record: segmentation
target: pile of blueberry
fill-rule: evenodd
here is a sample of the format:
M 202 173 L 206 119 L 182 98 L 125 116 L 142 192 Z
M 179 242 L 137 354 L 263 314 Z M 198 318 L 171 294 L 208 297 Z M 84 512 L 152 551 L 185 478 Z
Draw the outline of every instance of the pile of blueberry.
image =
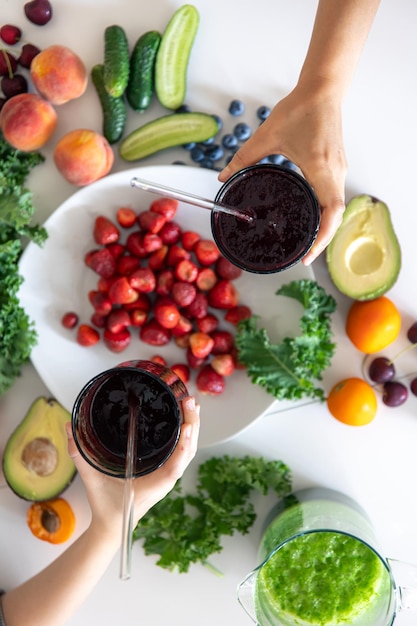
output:
M 252 129 L 246 122 L 240 121 L 235 123 L 231 131 L 221 133 L 224 128 L 223 120 L 216 115 L 219 127 L 219 135 L 201 143 L 188 143 L 183 146 L 184 150 L 188 152 L 191 162 L 201 167 L 220 171 L 226 166 L 240 146 L 252 136 Z M 264 158 L 261 162 L 266 163 L 278 164 L 291 169 L 297 169 L 293 163 L 280 154 L 273 154 Z M 245 112 L 245 105 L 241 100 L 233 99 L 230 103 L 228 109 L 228 114 L 234 118 L 242 117 Z M 261 123 L 269 116 L 271 110 L 268 106 L 262 105 L 256 111 L 257 120 Z M 183 105 L 177 112 L 191 111 L 187 105 Z M 184 160 L 176 160 L 175 164 L 186 164 Z
M 398 380 L 395 380 L 396 374 L 394 363 L 395 359 L 389 359 L 386 357 L 381 356 L 373 359 L 369 365 L 368 374 L 369 378 L 374 382 L 382 385 L 382 400 L 387 406 L 394 407 L 402 405 L 408 399 L 408 387 L 403 383 Z M 414 348 L 417 344 L 417 321 L 408 330 L 407 337 L 411 344 L 410 349 Z M 409 386 L 412 393 L 417 397 L 417 377 L 414 377 L 410 382 Z

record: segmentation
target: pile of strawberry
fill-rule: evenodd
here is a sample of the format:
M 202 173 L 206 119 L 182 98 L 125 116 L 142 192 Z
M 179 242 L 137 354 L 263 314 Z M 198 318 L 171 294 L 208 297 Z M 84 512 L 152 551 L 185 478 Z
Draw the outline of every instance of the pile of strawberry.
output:
M 77 327 L 77 342 L 83 346 L 92 346 L 102 339 L 109 350 L 120 353 L 130 345 L 136 328 L 139 340 L 156 347 L 163 346 L 173 341 L 184 350 L 184 362 L 169 364 L 157 353 L 153 359 L 168 366 L 187 384 L 192 370 L 196 370 L 196 386 L 202 393 L 221 394 L 225 387 L 225 378 L 233 373 L 238 364 L 233 333 L 220 327 L 222 318 L 233 325 L 252 314 L 249 307 L 239 304 L 239 294 L 233 282 L 241 275 L 241 270 L 224 258 L 212 240 L 203 238 L 195 231 L 183 230 L 174 219 L 179 203 L 174 199 L 160 198 L 151 203 L 149 209 L 138 213 L 130 207 L 119 207 L 113 221 L 101 214 L 95 219 L 93 235 L 97 246 L 85 255 L 85 264 L 98 275 L 97 287 L 87 295 L 94 310 L 89 324 L 83 323 Z M 77 313 L 69 312 L 62 317 L 62 324 L 68 328 L 75 328 L 79 322 Z M 124 230 L 127 237 L 121 237 Z

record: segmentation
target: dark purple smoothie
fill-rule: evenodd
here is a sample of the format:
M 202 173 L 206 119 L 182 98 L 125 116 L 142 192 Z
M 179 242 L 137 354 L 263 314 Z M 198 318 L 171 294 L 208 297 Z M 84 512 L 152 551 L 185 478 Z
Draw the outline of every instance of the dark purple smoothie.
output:
M 187 395 L 185 387 L 172 371 L 159 365 L 145 361 L 133 361 L 128 363 L 139 363 L 141 366 L 121 366 L 103 372 L 91 380 L 80 393 L 74 405 L 72 420 L 74 439 L 81 453 L 89 463 L 104 473 L 123 478 L 125 473 L 127 442 L 130 404 L 136 410 L 136 457 L 134 475 L 141 475 L 149 473 L 162 465 L 171 454 L 177 443 L 180 431 L 181 417 L 178 401 Z
M 214 239 L 222 254 L 239 267 L 247 271 L 257 273 L 269 273 L 278 272 L 290 267 L 302 259 L 311 247 L 317 235 L 320 219 L 320 209 L 313 190 L 303 177 L 290 169 L 271 164 L 250 166 L 232 176 L 220 189 L 214 202 L 252 211 L 256 217 L 252 222 L 237 219 L 233 216 L 214 210 L 212 214 L 212 230 Z

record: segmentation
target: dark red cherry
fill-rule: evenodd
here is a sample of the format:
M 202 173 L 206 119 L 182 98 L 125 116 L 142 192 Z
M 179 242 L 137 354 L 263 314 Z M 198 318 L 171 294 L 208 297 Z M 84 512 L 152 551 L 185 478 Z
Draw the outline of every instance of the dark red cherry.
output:
M 22 33 L 19 27 L 9 24 L 4 24 L 0 29 L 0 37 L 5 44 L 10 45 L 14 45 L 21 39 Z
M 11 54 L 0 48 L 0 76 L 13 75 L 17 67 L 17 61 L 15 57 Z
M 52 17 L 52 7 L 49 0 L 31 0 L 24 5 L 24 11 L 27 18 L 33 23 L 37 25 L 44 25 L 49 22 Z
M 1 88 L 3 93 L 6 98 L 11 98 L 22 93 L 26 93 L 28 90 L 28 86 L 26 78 L 22 75 L 16 74 L 12 77 L 4 76 L 1 81 Z
M 25 44 L 22 48 L 20 56 L 18 62 L 21 66 L 27 69 L 30 69 L 31 64 L 34 57 L 41 52 L 39 48 L 32 44 Z

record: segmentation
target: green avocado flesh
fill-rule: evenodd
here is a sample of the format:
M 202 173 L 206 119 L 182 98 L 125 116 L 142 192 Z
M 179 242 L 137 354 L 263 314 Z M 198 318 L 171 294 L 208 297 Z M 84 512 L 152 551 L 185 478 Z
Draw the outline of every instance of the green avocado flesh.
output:
M 334 236 L 327 249 L 326 256 L 329 273 L 335 285 L 342 293 L 356 300 L 369 300 L 381 296 L 393 286 L 397 279 L 401 268 L 401 249 L 393 227 L 389 210 L 386 204 L 376 198 L 369 195 L 363 194 L 354 197 L 347 205 L 342 223 Z
M 65 425 L 71 418 L 70 414 L 55 400 L 42 397 L 35 400 L 24 418 L 11 435 L 6 445 L 3 457 L 3 470 L 6 481 L 12 490 L 20 497 L 29 501 L 40 501 L 52 499 L 61 494 L 71 483 L 76 473 L 76 468 L 67 450 L 67 441 Z

